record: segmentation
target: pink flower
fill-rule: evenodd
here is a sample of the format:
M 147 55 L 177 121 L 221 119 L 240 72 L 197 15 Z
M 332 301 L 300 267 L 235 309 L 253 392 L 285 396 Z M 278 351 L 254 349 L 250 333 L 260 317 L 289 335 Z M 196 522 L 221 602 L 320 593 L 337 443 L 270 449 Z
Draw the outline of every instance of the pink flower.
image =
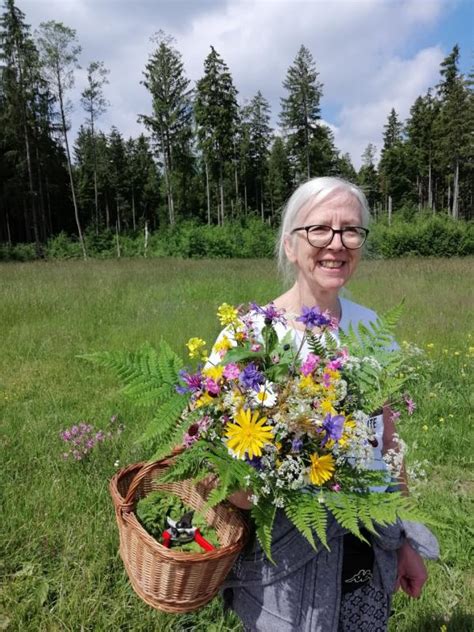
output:
M 220 391 L 220 387 L 219 386 L 213 379 L 209 378 L 208 377 L 205 381 L 205 387 L 209 394 L 214 395 L 218 395 Z
M 261 344 L 255 343 L 251 345 L 251 351 L 253 352 L 257 352 L 261 350 L 262 346 Z
M 229 380 L 238 378 L 240 371 L 239 367 L 234 363 L 230 363 L 225 366 L 223 373 L 224 377 Z
M 393 422 L 397 422 L 400 417 L 401 412 L 397 411 L 392 410 L 390 414 L 390 421 Z
M 320 358 L 313 353 L 309 353 L 305 361 L 302 365 L 300 370 L 303 375 L 307 376 L 312 373 L 320 361 Z
M 326 365 L 326 368 L 331 370 L 336 371 L 340 369 L 342 365 L 342 363 L 340 359 L 336 359 L 331 361 Z
M 337 483 L 333 485 L 332 485 L 331 489 L 336 492 L 339 492 L 341 488 L 341 486 Z
M 404 399 L 407 406 L 407 411 L 409 415 L 412 415 L 415 409 L 416 409 L 416 405 L 414 401 L 413 401 L 407 394 Z

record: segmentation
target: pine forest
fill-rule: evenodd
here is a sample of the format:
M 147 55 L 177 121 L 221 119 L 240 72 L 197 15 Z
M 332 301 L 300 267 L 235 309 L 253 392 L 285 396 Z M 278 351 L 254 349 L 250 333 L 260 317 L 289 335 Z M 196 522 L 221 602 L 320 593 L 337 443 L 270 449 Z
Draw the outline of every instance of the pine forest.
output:
M 102 235 L 150 234 L 188 221 L 220 227 L 250 218 L 276 228 L 283 204 L 297 184 L 313 176 L 336 175 L 358 183 L 365 191 L 374 217 L 386 221 L 398 215 L 442 215 L 459 222 L 472 219 L 473 191 L 474 70 L 466 77 L 459 71 L 460 49 L 456 44 L 441 63 L 438 83 L 416 99 L 404 121 L 393 107 L 387 114 L 380 154 L 370 142 L 364 151 L 360 170 L 355 169 L 349 154 L 338 151 L 331 129 L 320 120 L 324 86 L 313 54 L 302 44 L 281 80 L 280 110 L 273 120 L 269 102 L 259 90 L 250 100 L 241 100 L 230 69 L 218 51 L 211 45 L 200 78 L 194 86 L 186 75 L 182 58 L 172 37 L 160 31 L 154 38 L 153 51 L 143 62 L 142 81 L 150 96 L 149 114 L 136 113 L 144 132 L 136 138 L 125 138 L 115 126 L 107 133 L 101 130 L 101 116 L 114 105 L 105 99 L 106 85 L 113 80 L 103 60 L 90 61 L 87 67 L 87 83 L 77 104 L 70 99 L 82 53 L 76 30 L 56 21 L 43 22 L 34 33 L 14 0 L 4 0 L 0 21 L 0 244 L 31 243 L 36 256 L 43 256 L 45 244 L 61 233 L 76 241 L 84 258 L 88 257 L 87 242 Z M 71 109 L 83 111 L 83 123 L 74 139 L 71 134 Z

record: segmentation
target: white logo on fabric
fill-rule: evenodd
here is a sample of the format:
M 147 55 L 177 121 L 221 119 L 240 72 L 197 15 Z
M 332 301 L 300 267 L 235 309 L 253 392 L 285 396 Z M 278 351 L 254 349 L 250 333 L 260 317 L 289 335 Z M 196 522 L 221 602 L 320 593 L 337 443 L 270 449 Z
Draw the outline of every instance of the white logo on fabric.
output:
M 345 579 L 345 583 L 363 583 L 368 581 L 372 579 L 373 575 L 371 570 L 367 570 L 361 569 L 361 570 L 357 572 L 354 576 L 346 580 Z

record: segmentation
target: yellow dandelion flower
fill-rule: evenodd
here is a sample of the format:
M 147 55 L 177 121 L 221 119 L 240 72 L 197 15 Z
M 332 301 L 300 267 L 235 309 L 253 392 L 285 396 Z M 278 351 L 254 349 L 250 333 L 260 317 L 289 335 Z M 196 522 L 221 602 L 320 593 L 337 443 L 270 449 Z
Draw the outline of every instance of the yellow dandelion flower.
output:
M 332 477 L 335 467 L 335 463 L 333 457 L 329 454 L 320 457 L 317 453 L 311 455 L 311 463 L 309 475 L 310 482 L 315 485 L 321 485 Z
M 202 374 L 206 377 L 207 377 L 217 382 L 221 379 L 223 375 L 224 368 L 221 364 L 216 366 L 211 366 L 207 367 L 202 370 Z
M 214 402 L 215 401 L 207 392 L 203 394 L 196 400 L 194 406 L 197 408 L 204 406 L 206 406 Z
M 455 356 L 459 356 L 460 354 L 460 352 L 459 351 L 455 351 L 454 354 Z
M 194 337 L 189 339 L 186 345 L 189 351 L 190 358 L 201 357 L 206 354 L 205 349 L 206 342 L 202 338 Z
M 433 349 L 434 347 L 434 343 L 429 343 L 426 345 L 428 349 Z
M 232 325 L 236 323 L 238 319 L 238 312 L 236 308 L 226 303 L 222 303 L 218 308 L 217 315 L 219 319 L 222 326 Z
M 444 422 L 445 420 L 445 418 L 444 417 L 440 417 L 439 420 L 439 422 Z
M 330 399 L 331 398 L 323 399 L 320 403 L 320 409 L 324 414 L 328 414 L 329 412 L 332 416 L 333 415 L 337 414 L 335 408 L 334 410 L 333 404 Z
M 262 455 L 262 449 L 264 445 L 271 442 L 273 438 L 273 431 L 272 427 L 266 424 L 267 418 L 262 416 L 259 420 L 259 412 L 255 411 L 240 409 L 235 416 L 235 423 L 228 423 L 226 431 L 226 435 L 228 439 L 227 446 L 242 460 L 247 453 L 249 459 Z
M 422 426 L 422 430 L 426 432 L 426 430 L 427 432 L 429 428 L 426 424 Z

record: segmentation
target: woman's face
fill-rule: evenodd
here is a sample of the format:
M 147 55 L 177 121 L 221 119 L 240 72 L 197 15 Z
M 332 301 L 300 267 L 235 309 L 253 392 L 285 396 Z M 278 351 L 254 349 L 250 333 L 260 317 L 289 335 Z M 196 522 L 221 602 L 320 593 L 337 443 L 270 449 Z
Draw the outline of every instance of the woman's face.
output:
M 340 234 L 335 234 L 330 244 L 321 248 L 315 248 L 307 242 L 306 231 L 298 231 L 285 239 L 285 246 L 287 257 L 296 267 L 299 281 L 303 278 L 310 286 L 318 285 L 320 290 L 337 292 L 349 279 L 357 266 L 361 256 L 361 249 L 353 250 L 347 249 L 342 243 Z M 335 191 L 316 206 L 311 199 L 300 209 L 295 226 L 324 225 L 339 229 L 349 226 L 362 226 L 362 216 L 360 204 L 356 197 L 346 191 Z

